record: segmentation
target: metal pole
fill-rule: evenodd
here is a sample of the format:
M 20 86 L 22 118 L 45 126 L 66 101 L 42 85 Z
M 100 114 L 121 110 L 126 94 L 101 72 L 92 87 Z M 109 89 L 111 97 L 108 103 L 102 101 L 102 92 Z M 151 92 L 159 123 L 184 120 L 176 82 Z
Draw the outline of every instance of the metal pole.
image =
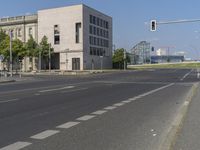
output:
M 51 50 L 50 52 L 51 48 L 51 44 L 49 44 L 49 73 L 51 73 Z
M 38 67 L 40 73 L 41 71 L 41 50 L 39 46 L 39 60 Z
M 13 74 L 13 67 L 12 64 L 13 66 L 12 57 L 12 38 L 11 29 L 10 31 L 10 70 L 11 74 L 10 75 L 12 78 Z
M 126 50 L 124 48 L 124 70 L 126 70 Z
M 100 56 L 101 62 L 101 71 L 102 73 L 103 65 L 103 56 Z

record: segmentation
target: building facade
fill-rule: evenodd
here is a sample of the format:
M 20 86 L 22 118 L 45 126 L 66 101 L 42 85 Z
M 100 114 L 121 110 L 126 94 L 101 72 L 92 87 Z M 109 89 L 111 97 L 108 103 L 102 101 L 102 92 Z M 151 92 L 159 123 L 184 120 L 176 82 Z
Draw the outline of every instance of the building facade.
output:
M 150 63 L 151 59 L 151 48 L 150 43 L 145 41 L 142 41 L 140 42 L 134 46 L 131 50 L 131 64 L 143 64 Z
M 96 10 L 85 5 L 81 4 L 82 5 L 77 5 L 58 8 L 54 8 L 50 9 L 40 10 L 34 15 L 6 18 L 2 18 L 0 21 L 0 28 L 7 31 L 7 32 L 11 31 L 13 38 L 18 38 L 26 43 L 29 38 L 31 34 L 38 44 L 44 36 L 47 36 L 49 42 L 54 49 L 54 53 L 51 58 L 51 69 L 62 70 L 87 70 L 104 68 L 104 69 L 112 67 L 112 18 Z M 26 65 L 28 60 L 28 64 L 34 64 L 31 69 L 35 70 L 38 69 L 38 59 L 30 60 L 29 58 L 25 58 L 24 62 L 24 71 L 31 67 Z M 45 69 L 44 64 L 41 68 Z

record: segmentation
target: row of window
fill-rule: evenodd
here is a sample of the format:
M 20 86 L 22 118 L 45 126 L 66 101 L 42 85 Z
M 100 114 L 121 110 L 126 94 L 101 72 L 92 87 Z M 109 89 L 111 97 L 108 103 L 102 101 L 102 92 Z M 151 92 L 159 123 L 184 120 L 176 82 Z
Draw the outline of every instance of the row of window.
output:
M 60 29 L 59 25 L 54 25 L 54 45 L 59 45 L 60 43 Z M 75 32 L 76 30 L 75 35 L 75 43 L 80 43 L 81 39 L 80 41 L 81 31 L 81 23 L 79 22 L 80 23 L 76 23 L 75 26 Z
M 11 37 L 14 38 L 15 36 L 18 37 L 22 37 L 22 29 L 20 28 L 16 28 L 18 29 L 13 30 L 15 29 L 10 30 L 11 34 Z M 28 31 L 29 36 L 32 35 L 33 35 L 33 29 L 31 28 L 29 28 Z M 9 31 L 8 30 L 8 32 L 9 32 Z
M 94 45 L 103 47 L 107 47 L 108 49 L 109 45 L 109 41 L 104 39 L 98 38 L 91 36 L 89 37 L 90 45 Z
M 105 56 L 105 49 L 102 48 L 90 47 L 90 55 L 99 56 Z
M 90 23 L 107 29 L 109 28 L 109 23 L 108 22 L 104 20 L 99 18 L 92 15 L 90 15 Z
M 107 31 L 94 26 L 90 25 L 90 31 L 89 29 L 90 34 L 91 34 L 103 37 L 105 38 L 109 38 L 109 32 Z

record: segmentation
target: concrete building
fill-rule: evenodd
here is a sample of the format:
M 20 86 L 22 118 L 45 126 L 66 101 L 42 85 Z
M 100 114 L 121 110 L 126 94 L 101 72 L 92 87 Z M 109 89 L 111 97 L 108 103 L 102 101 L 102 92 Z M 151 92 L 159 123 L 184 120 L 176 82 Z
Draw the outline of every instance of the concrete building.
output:
M 111 68 L 112 66 L 112 18 L 94 9 L 82 4 L 78 5 L 64 7 L 40 10 L 34 15 L 4 18 L 0 19 L 0 28 L 7 31 L 7 32 L 11 31 L 13 38 L 18 38 L 26 43 L 29 38 L 31 34 L 38 44 L 44 36 L 48 36 L 48 41 L 54 49 L 54 53 L 52 57 L 51 62 L 52 69 L 63 70 L 85 70 L 105 68 Z M 30 66 L 25 65 L 28 59 L 28 64 L 33 64 L 32 61 L 34 61 L 34 66 L 32 66 L 33 71 L 34 70 L 38 69 L 38 59 L 31 60 L 28 58 L 23 62 L 24 70 L 29 70 Z M 43 63 L 42 68 L 47 69 Z

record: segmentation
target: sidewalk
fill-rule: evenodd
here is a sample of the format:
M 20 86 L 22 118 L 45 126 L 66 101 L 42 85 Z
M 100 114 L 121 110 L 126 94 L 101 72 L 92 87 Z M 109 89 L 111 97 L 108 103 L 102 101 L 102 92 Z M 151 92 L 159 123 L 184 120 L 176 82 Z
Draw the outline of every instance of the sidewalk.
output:
M 200 148 L 200 141 L 199 143 L 200 135 L 200 87 L 198 87 L 196 94 L 193 99 L 190 105 L 186 116 L 181 129 L 178 134 L 177 137 L 176 143 L 174 147 L 173 146 L 173 150 L 199 150 Z

